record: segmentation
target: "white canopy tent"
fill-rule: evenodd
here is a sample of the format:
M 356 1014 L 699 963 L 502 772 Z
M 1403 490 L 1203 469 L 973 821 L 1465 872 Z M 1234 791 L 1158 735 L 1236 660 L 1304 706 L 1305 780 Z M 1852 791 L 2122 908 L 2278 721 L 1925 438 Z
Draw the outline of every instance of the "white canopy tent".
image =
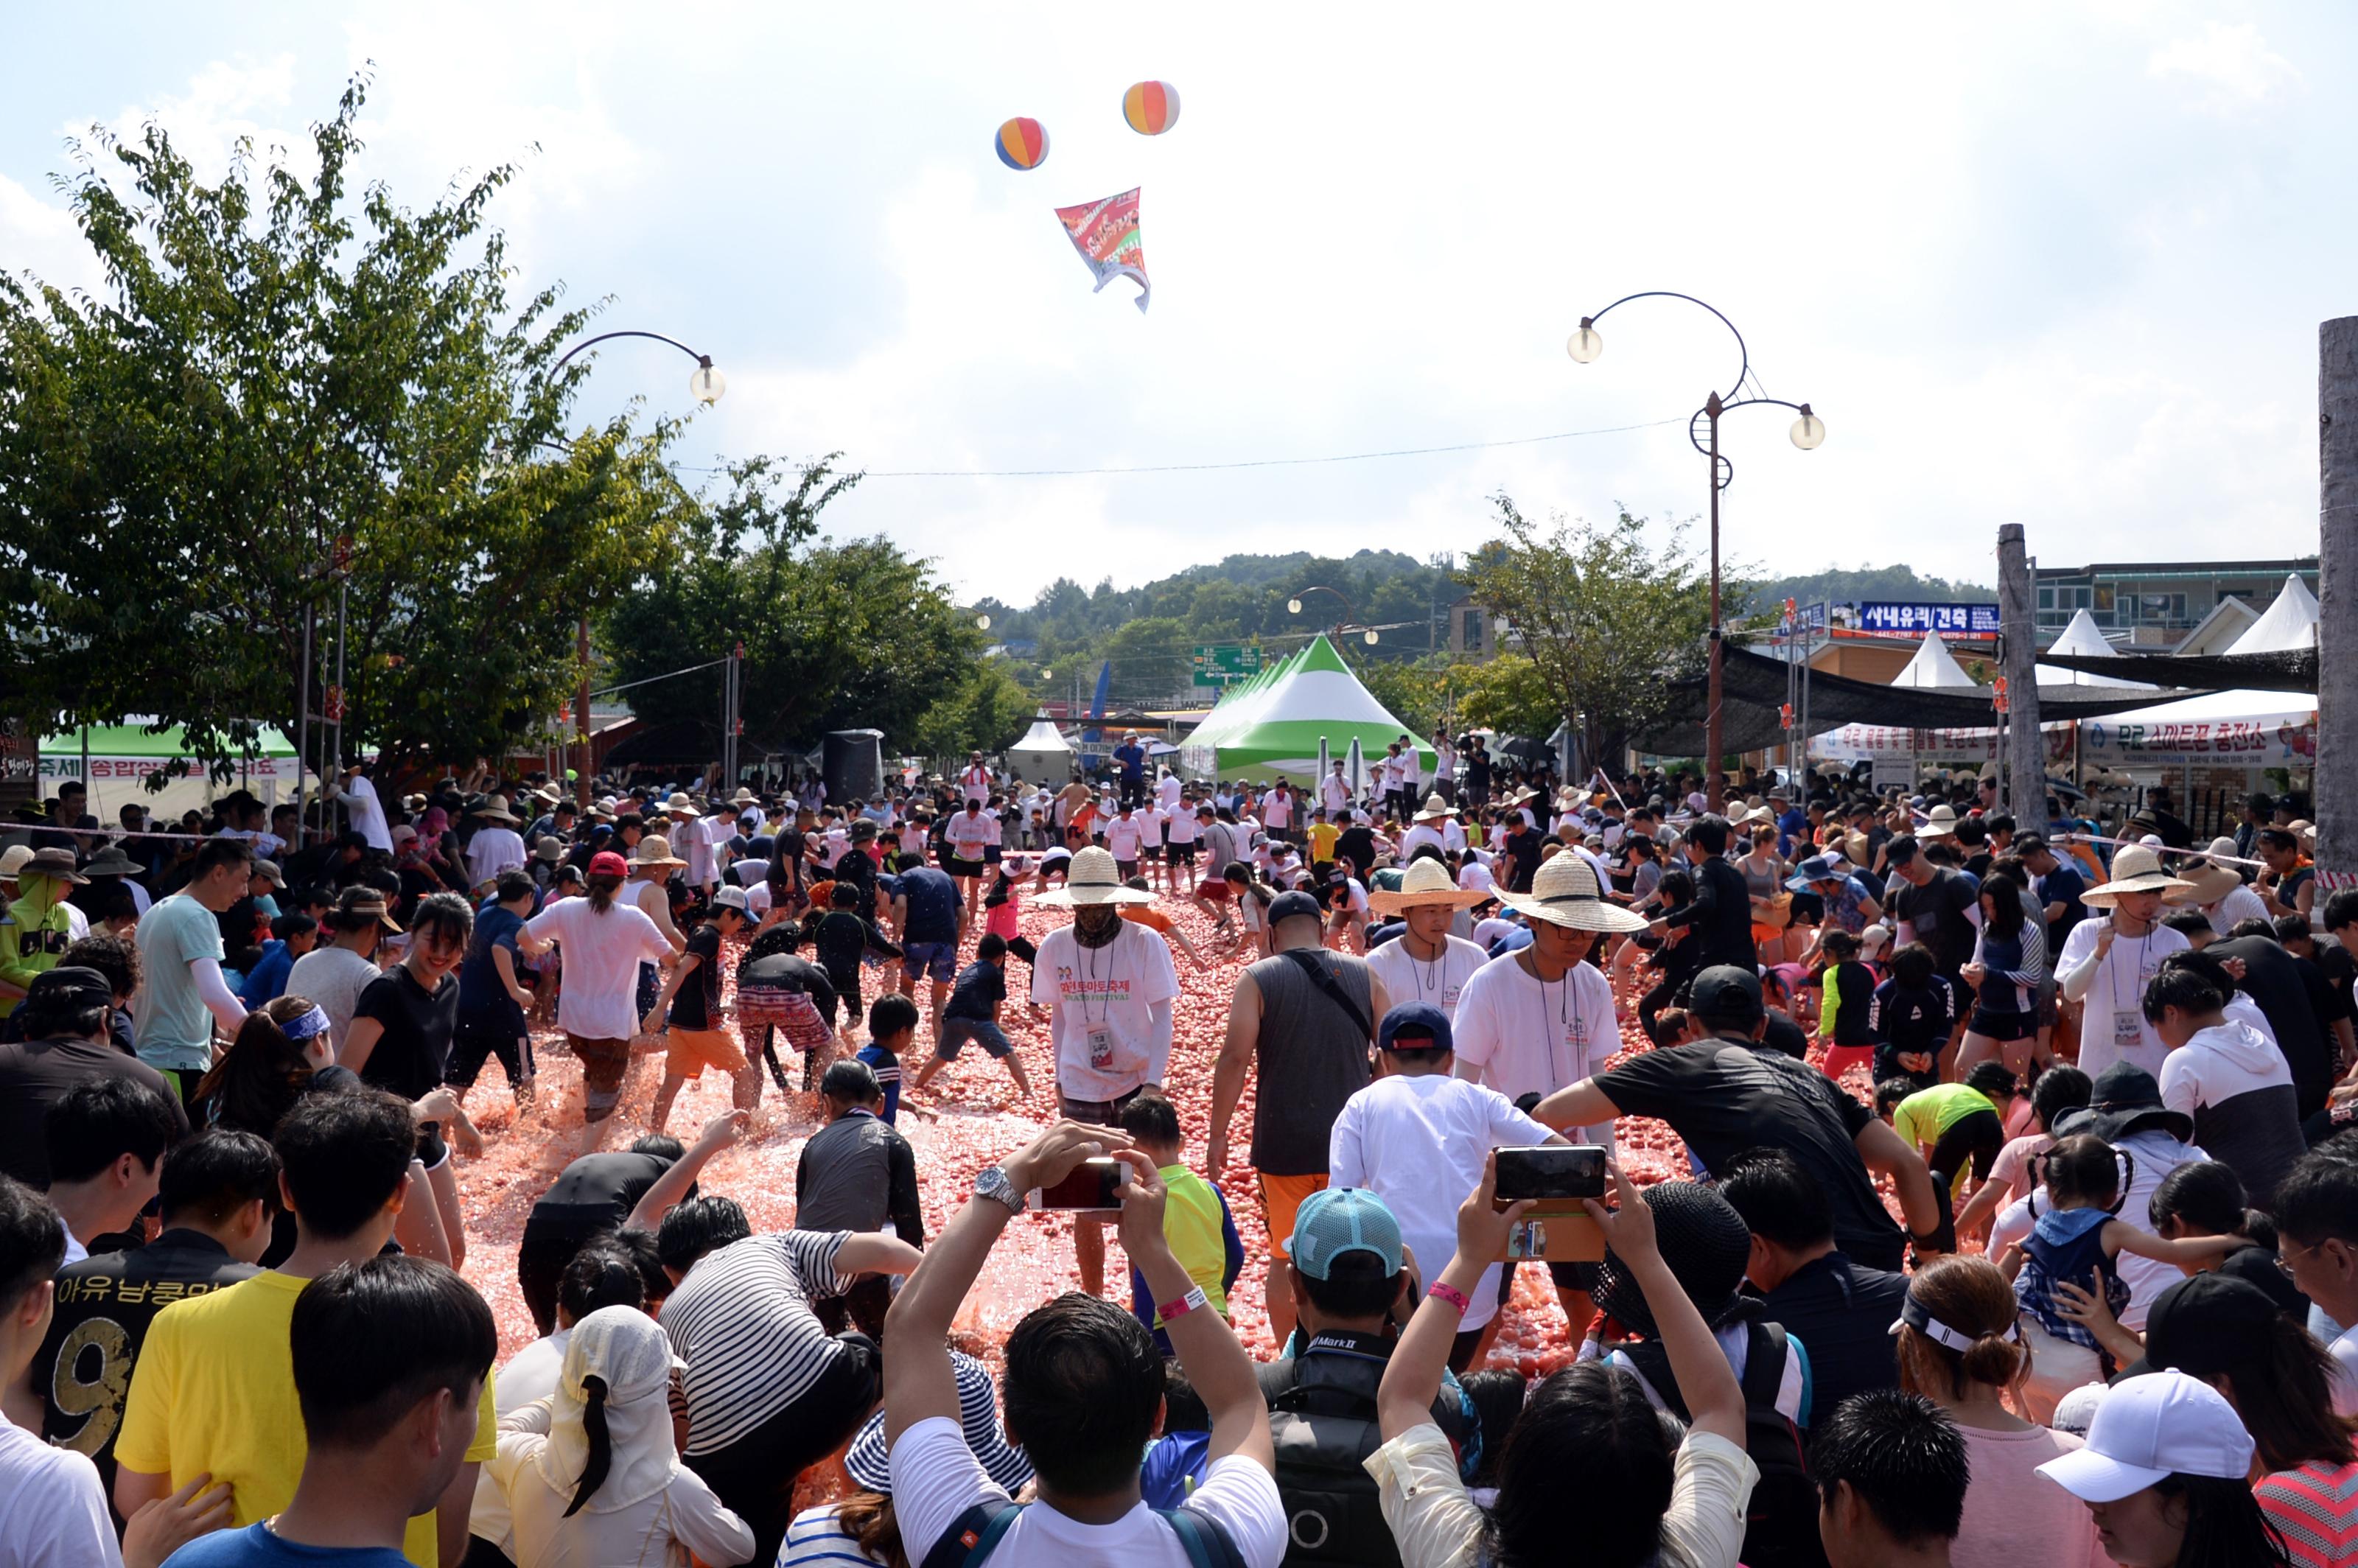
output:
M 1920 688 L 1969 688 L 1980 685 L 1958 663 L 1939 636 L 1928 633 L 1922 639 L 1915 654 L 1890 684 L 1896 687 Z
M 2314 693 L 2239 689 L 2192 697 L 2083 723 L 2082 741 L 2087 761 L 2115 765 L 2198 761 L 2252 768 L 2314 765 L 2317 698 Z M 2319 614 L 2317 600 L 2298 574 L 2288 577 L 2285 587 L 2268 609 L 2227 651 L 2232 654 L 2287 652 L 2315 644 Z
M 1044 711 L 1037 714 L 1028 731 L 1004 752 L 1008 769 L 1029 782 L 1062 784 L 1070 779 L 1078 755 Z
M 2080 608 L 2065 629 L 2050 646 L 2049 653 L 2088 657 L 2119 657 L 2121 651 L 2111 644 L 2095 624 L 2088 608 Z M 2039 664 L 2035 670 L 2038 684 L 2042 687 L 2068 685 L 2120 688 L 2155 688 L 2152 683 L 2130 681 L 2110 676 L 2100 676 L 2082 671 Z

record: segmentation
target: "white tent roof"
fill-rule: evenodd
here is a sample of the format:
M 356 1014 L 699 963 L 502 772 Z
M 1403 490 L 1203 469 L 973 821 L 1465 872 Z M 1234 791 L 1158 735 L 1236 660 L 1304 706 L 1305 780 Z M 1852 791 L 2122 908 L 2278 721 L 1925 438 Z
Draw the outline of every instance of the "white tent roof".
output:
M 2320 611 L 2315 598 L 2299 574 L 2288 575 L 2283 589 L 2259 619 L 2227 651 L 2236 654 L 2289 651 L 2315 646 Z
M 1925 688 L 1971 688 L 1979 685 L 1959 665 L 1940 637 L 1928 633 L 1922 639 L 1916 654 L 1891 684 L 1897 687 Z
M 2112 726 L 2229 722 L 2255 724 L 2266 728 L 2303 724 L 2317 712 L 2318 699 L 2314 693 L 2280 693 L 2257 688 L 2209 693 L 2115 716 L 2100 721 Z M 2299 577 L 2293 574 L 2268 610 L 2227 652 L 2234 654 L 2288 651 L 2314 645 L 2320 608 L 2313 595 Z
M 1028 732 L 1008 750 L 1029 752 L 1071 752 L 1072 748 L 1053 722 L 1044 714 L 1035 718 Z
M 2050 647 L 2049 653 L 2087 657 L 2120 657 L 2120 651 L 2113 646 L 2095 625 L 2088 608 L 2080 608 L 2063 632 Z M 2061 685 L 2158 689 L 2151 683 L 2129 681 L 2039 664 L 2035 668 L 2036 680 L 2041 687 Z

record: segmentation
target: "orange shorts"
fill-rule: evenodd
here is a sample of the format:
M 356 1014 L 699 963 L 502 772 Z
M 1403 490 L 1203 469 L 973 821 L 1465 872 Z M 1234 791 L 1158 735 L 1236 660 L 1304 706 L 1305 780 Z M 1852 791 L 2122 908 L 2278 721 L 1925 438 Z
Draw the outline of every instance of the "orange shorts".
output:
M 1294 1175 L 1275 1175 L 1256 1172 L 1271 1259 L 1280 1261 L 1288 1258 L 1286 1244 L 1293 1238 L 1299 1207 L 1309 1196 L 1327 1187 L 1330 1179 L 1326 1173 Z
M 666 1074 L 694 1079 L 708 1065 L 733 1073 L 742 1071 L 749 1063 L 736 1039 L 726 1030 L 693 1030 L 673 1027 L 666 1032 Z

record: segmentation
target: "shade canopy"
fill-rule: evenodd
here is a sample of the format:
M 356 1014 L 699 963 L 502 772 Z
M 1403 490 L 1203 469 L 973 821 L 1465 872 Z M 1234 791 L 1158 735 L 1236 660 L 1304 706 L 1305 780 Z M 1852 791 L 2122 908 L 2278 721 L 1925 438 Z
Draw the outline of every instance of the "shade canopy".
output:
M 2200 760 L 2247 767 L 2310 765 L 2315 758 L 2317 601 L 2301 578 L 2291 574 L 2274 602 L 2223 655 L 2169 661 L 2174 665 L 2262 672 L 2266 685 L 2215 690 L 2136 708 L 2083 727 L 2083 747 L 2090 759 L 2118 763 Z
M 2082 687 L 2101 685 L 2130 688 L 2148 688 L 2154 683 L 2131 677 L 2120 667 L 2135 661 L 2122 658 L 2097 627 L 2088 608 L 2080 608 L 2036 667 L 2036 676 L 2042 687 L 2051 685 Z M 2206 682 L 2171 677 L 2173 685 L 2200 686 Z M 2098 666 L 2081 662 L 2089 660 L 2100 661 Z
M 1299 652 L 1230 691 L 1181 747 L 1184 769 L 1197 777 L 1262 778 L 1282 774 L 1304 781 L 1315 776 L 1322 739 L 1331 756 L 1345 753 L 1356 740 L 1364 754 L 1374 755 L 1411 730 L 1381 705 L 1349 669 L 1323 633 Z M 1418 742 L 1421 765 L 1430 769 L 1435 758 L 1431 746 Z
M 1890 684 L 1895 687 L 1920 689 L 1973 688 L 1980 685 L 1959 665 L 1941 637 L 1928 633 L 1921 640 L 1916 653 Z

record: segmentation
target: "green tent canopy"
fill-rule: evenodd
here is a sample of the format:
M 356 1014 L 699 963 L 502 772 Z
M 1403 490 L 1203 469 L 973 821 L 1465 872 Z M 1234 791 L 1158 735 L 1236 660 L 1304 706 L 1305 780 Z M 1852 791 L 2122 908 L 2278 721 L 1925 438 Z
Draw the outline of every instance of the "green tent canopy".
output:
M 1333 760 L 1345 758 L 1354 739 L 1369 760 L 1381 757 L 1387 746 L 1411 730 L 1366 689 L 1323 633 L 1296 654 L 1230 692 L 1181 747 L 1182 764 L 1195 776 L 1263 780 L 1281 773 L 1297 781 L 1310 781 L 1316 773 L 1322 738 Z M 1436 760 L 1431 746 L 1418 742 L 1420 765 L 1429 773 Z
M 90 726 L 85 745 L 83 731 L 78 730 L 45 738 L 40 744 L 40 756 L 79 759 L 85 750 L 92 759 L 138 759 L 161 763 L 187 755 L 183 728 L 173 725 L 155 733 L 139 725 Z M 277 728 L 265 727 L 259 732 L 255 754 L 260 757 L 293 759 L 297 749 Z

